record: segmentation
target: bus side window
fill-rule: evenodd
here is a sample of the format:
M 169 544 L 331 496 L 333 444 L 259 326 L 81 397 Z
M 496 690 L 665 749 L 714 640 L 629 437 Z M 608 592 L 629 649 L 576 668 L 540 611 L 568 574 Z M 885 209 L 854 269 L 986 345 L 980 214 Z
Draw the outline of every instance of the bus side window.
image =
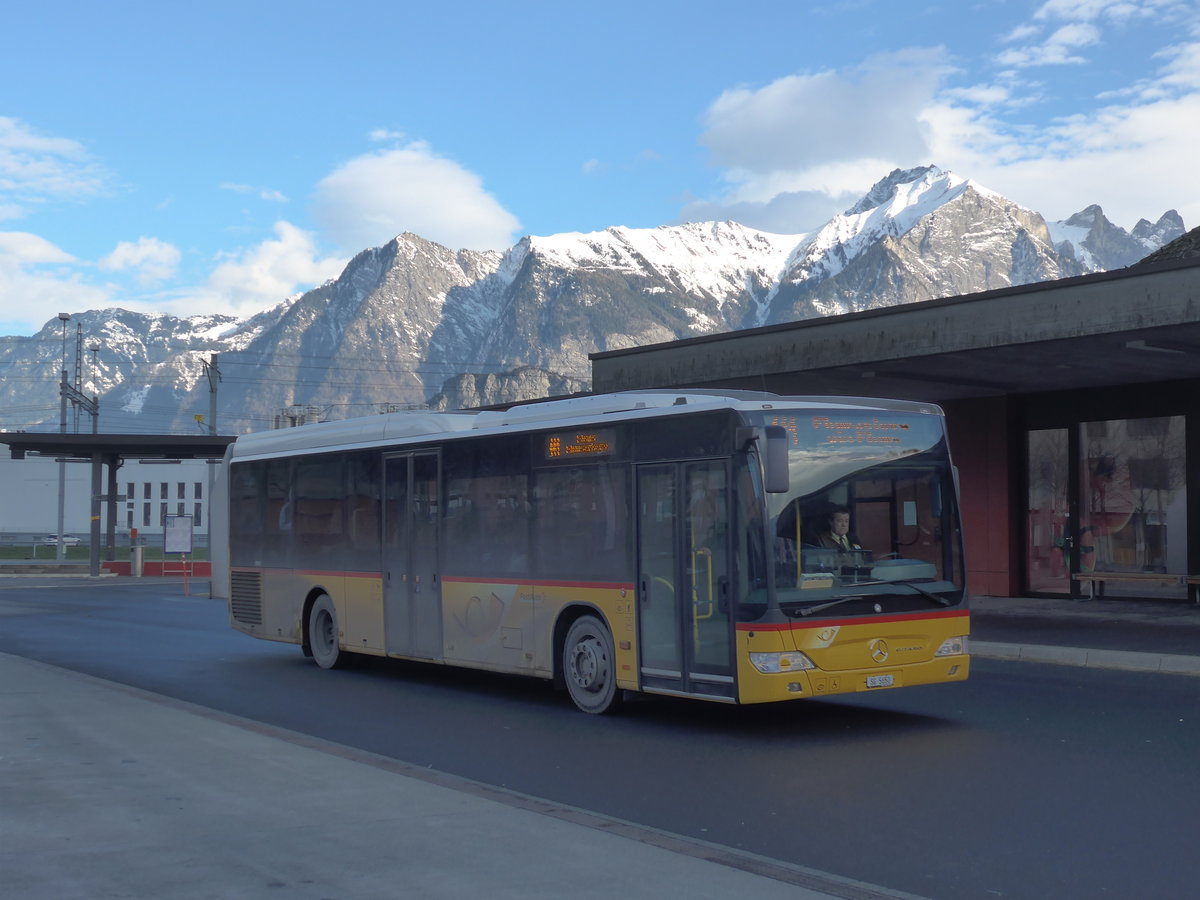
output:
M 363 570 L 378 570 L 380 566 L 380 517 L 381 509 L 380 486 L 380 461 L 377 453 L 361 452 L 351 456 L 348 461 L 346 477 L 348 551 L 346 565 Z
M 626 471 L 618 466 L 595 465 L 583 467 L 541 470 L 536 473 L 534 494 L 536 547 L 538 555 L 537 572 L 546 576 L 602 578 L 606 580 L 632 577 L 629 546 L 629 522 L 632 514 L 629 505 Z
M 463 575 L 517 575 L 527 573 L 529 564 L 529 512 L 528 441 L 523 437 L 466 441 L 446 448 L 443 458 L 447 505 L 444 521 L 445 534 L 444 549 L 448 573 Z
M 340 457 L 330 456 L 306 461 L 296 465 L 292 502 L 292 536 L 297 563 L 309 567 L 327 568 L 342 565 L 337 552 L 342 544 L 345 495 L 342 461 Z
M 292 555 L 293 508 L 292 503 L 292 465 L 290 459 L 276 459 L 268 462 L 266 469 L 266 506 L 263 533 L 263 566 L 292 567 Z
M 230 560 L 233 565 L 244 566 L 261 566 L 263 562 L 263 517 L 265 494 L 266 463 L 259 462 L 237 464 L 232 470 L 230 485 L 231 508 L 230 527 Z

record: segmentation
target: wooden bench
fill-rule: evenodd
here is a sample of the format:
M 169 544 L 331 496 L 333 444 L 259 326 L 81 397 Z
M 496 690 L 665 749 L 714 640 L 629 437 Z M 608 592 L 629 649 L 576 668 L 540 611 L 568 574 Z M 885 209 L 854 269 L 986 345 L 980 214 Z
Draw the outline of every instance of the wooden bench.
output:
M 1200 604 L 1200 575 L 1187 575 L 1167 573 L 1126 572 L 1092 572 L 1073 574 L 1072 579 L 1088 586 L 1088 600 L 1104 596 L 1104 585 L 1109 582 L 1116 582 L 1173 585 L 1187 585 L 1189 599 Z

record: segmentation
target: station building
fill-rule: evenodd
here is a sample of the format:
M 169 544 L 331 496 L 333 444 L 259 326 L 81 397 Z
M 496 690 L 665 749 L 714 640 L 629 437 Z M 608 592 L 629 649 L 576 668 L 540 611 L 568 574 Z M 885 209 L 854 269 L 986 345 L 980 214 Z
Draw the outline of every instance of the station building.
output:
M 1099 587 L 1109 595 L 1187 599 L 1200 583 L 1200 258 L 1141 264 L 1117 271 L 591 355 L 594 392 L 656 388 L 742 388 L 786 394 L 886 397 L 935 403 L 945 410 L 954 460 L 959 470 L 971 593 L 994 596 L 1079 596 Z

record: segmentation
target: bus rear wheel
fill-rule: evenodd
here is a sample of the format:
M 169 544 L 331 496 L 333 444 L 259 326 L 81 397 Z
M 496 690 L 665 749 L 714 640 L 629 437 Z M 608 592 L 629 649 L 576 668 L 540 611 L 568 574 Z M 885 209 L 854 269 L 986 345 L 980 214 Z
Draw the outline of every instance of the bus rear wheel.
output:
M 330 669 L 339 668 L 346 664 L 347 654 L 341 651 L 338 642 L 338 629 L 336 609 L 332 600 L 328 595 L 322 594 L 316 598 L 309 612 L 308 631 L 309 646 L 314 660 L 321 668 Z
M 565 682 L 571 699 L 580 710 L 592 714 L 602 714 L 612 711 L 619 703 L 621 693 L 616 684 L 616 668 L 612 637 L 605 625 L 594 616 L 583 616 L 574 622 L 568 632 L 563 646 L 562 669 Z

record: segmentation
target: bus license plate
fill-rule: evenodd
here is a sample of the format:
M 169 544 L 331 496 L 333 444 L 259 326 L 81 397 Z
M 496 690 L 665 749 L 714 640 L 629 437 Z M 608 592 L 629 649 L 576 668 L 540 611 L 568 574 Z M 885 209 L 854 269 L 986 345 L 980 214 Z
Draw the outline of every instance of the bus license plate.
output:
M 893 687 L 895 677 L 891 674 L 885 674 L 883 675 L 875 675 L 867 676 L 866 683 L 867 688 Z

